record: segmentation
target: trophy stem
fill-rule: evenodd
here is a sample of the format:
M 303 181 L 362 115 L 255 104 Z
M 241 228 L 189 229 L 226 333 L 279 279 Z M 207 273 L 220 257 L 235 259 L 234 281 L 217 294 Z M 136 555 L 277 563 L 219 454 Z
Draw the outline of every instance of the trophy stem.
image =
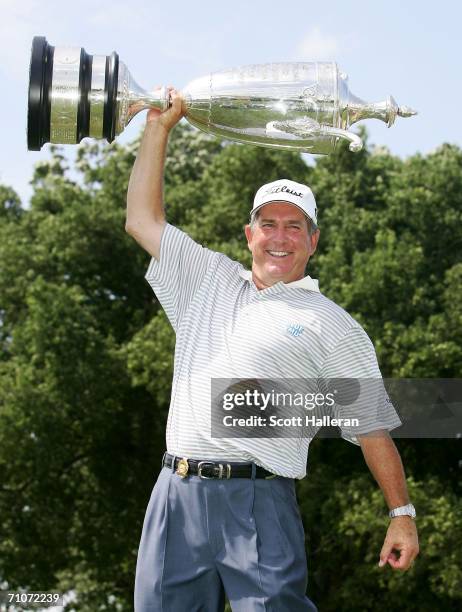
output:
M 139 112 L 143 110 L 158 109 L 162 111 L 167 109 L 169 105 L 169 94 L 165 87 L 162 87 L 152 92 L 143 92 L 140 94 L 135 95 L 131 91 L 127 111 L 127 120 L 125 125 Z
M 116 130 L 116 134 L 122 132 L 135 115 L 144 110 L 155 108 L 163 111 L 167 109 L 170 104 L 170 96 L 167 88 L 163 86 L 149 92 L 140 87 L 133 78 L 125 65 L 120 61 L 119 71 L 118 96 L 118 106 Z

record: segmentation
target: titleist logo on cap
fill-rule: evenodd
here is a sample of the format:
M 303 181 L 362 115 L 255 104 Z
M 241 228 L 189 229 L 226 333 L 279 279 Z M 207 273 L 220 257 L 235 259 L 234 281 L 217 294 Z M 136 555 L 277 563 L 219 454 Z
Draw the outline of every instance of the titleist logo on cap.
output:
M 266 194 L 270 194 L 282 192 L 286 192 L 291 194 L 295 196 L 302 197 L 303 194 L 299 192 L 292 190 L 286 186 L 276 186 L 278 187 L 273 187 L 269 189 L 264 192 Z

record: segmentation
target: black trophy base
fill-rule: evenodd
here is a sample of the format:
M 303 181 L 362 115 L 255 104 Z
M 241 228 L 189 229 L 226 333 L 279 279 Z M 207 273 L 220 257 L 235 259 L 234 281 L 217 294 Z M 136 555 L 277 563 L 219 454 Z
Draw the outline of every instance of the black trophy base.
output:
M 53 86 L 53 68 L 55 47 L 48 44 L 45 37 L 34 37 L 32 45 L 29 80 L 27 137 L 28 150 L 39 151 L 45 143 L 50 142 L 51 122 L 51 110 Z M 82 47 L 80 56 L 79 79 L 78 89 L 74 92 L 77 102 L 77 114 L 75 128 L 75 144 L 79 143 L 83 138 L 89 136 L 90 117 L 91 107 L 90 102 L 92 66 L 93 58 Z M 106 58 L 103 122 L 103 136 L 109 143 L 114 140 L 116 133 L 116 119 L 119 61 L 119 56 L 115 52 Z M 56 96 L 60 95 L 55 91 Z

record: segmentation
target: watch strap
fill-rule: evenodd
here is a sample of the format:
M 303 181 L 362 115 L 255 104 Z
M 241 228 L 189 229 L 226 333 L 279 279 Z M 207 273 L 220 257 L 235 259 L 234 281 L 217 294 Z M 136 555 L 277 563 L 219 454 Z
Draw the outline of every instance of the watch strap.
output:
M 416 512 L 414 507 L 413 504 L 406 504 L 408 505 L 401 506 L 393 509 L 389 512 L 389 516 L 390 518 L 394 518 L 400 516 L 409 516 L 414 519 L 416 518 Z

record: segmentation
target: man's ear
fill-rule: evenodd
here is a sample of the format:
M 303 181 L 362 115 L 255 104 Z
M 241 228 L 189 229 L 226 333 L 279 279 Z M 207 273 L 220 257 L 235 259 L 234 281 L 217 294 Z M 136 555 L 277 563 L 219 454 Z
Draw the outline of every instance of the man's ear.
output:
M 250 246 L 252 238 L 252 229 L 249 224 L 247 224 L 244 226 L 244 230 L 248 245 L 249 250 L 251 250 Z
M 320 235 L 320 231 L 318 228 L 310 237 L 311 251 L 311 255 L 315 253 L 318 243 Z

